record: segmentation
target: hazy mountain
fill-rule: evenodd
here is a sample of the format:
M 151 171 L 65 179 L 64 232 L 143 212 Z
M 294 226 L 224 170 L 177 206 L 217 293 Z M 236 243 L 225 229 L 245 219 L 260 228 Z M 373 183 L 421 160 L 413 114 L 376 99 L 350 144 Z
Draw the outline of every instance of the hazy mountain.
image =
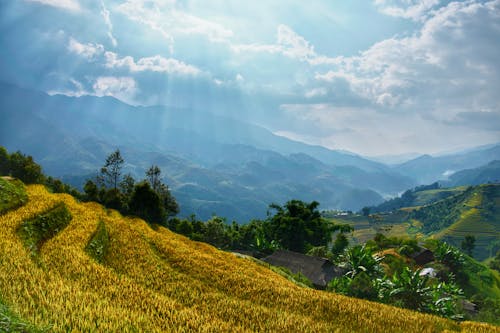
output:
M 468 169 L 457 172 L 450 176 L 448 181 L 443 184 L 451 186 L 470 185 L 476 185 L 488 183 L 500 183 L 500 160 L 496 160 L 477 168 L 472 169 Z
M 80 187 L 85 179 L 97 171 L 107 155 L 119 147 L 126 161 L 125 170 L 140 179 L 151 164 L 158 164 L 164 172 L 166 180 L 179 200 L 183 215 L 195 213 L 205 218 L 214 213 L 241 220 L 264 216 L 268 204 L 272 202 L 282 203 L 293 198 L 320 201 L 323 208 L 340 208 L 354 210 L 381 202 L 381 195 L 393 194 L 414 185 L 413 181 L 386 166 L 349 153 L 333 151 L 319 146 L 311 146 L 277 136 L 261 127 L 231 119 L 191 110 L 160 107 L 134 107 L 109 97 L 84 97 L 51 96 L 38 92 L 21 89 L 11 85 L 1 84 L 0 110 L 2 119 L 0 127 L 0 144 L 11 150 L 20 150 L 35 157 L 50 175 L 61 176 Z
M 429 155 L 423 155 L 417 158 L 394 167 L 394 169 L 402 174 L 413 178 L 421 184 L 428 184 L 438 180 L 445 180 L 451 175 L 461 170 L 479 167 L 492 161 L 500 159 L 500 145 L 482 147 L 455 154 L 439 156 L 434 157 Z

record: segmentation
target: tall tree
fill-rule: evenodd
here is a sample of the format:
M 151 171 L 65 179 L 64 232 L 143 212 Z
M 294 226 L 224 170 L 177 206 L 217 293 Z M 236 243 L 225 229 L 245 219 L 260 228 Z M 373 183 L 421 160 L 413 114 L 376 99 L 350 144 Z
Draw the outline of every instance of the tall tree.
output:
M 101 180 L 106 187 L 110 187 L 116 190 L 120 181 L 122 166 L 123 168 L 124 161 L 118 148 L 116 151 L 112 153 L 107 157 L 104 165 L 101 169 Z
M 269 207 L 276 211 L 275 215 L 268 219 L 272 239 L 276 240 L 282 248 L 304 253 L 309 249 L 316 246 L 325 246 L 330 242 L 333 229 L 333 224 L 323 218 L 318 210 L 319 203 L 315 201 L 308 203 L 303 202 L 299 200 L 291 200 L 286 203 L 284 207 L 274 204 Z
M 150 186 L 148 182 L 141 182 L 135 186 L 130 201 L 129 205 L 129 209 L 132 214 L 144 219 L 149 223 L 156 223 L 163 224 L 165 220 L 165 211 L 162 205 L 161 200 L 159 196 Z
M 146 175 L 149 182 L 151 186 L 154 191 L 159 192 L 161 184 L 161 172 L 160 168 L 156 165 L 152 165 L 146 172 Z
M 0 175 L 8 175 L 10 172 L 10 159 L 9 155 L 7 151 L 4 147 L 0 146 Z
M 461 244 L 461 248 L 463 249 L 465 253 L 472 257 L 474 246 L 475 248 L 475 243 L 476 239 L 475 236 L 471 235 L 466 235 L 464 239 Z
M 165 212 L 167 216 L 172 216 L 176 215 L 179 211 L 179 207 L 175 199 L 171 194 L 169 189 L 167 185 L 162 182 L 161 177 L 161 169 L 156 165 L 152 165 L 146 172 L 146 176 L 149 183 L 151 187 L 159 196 L 164 208 Z

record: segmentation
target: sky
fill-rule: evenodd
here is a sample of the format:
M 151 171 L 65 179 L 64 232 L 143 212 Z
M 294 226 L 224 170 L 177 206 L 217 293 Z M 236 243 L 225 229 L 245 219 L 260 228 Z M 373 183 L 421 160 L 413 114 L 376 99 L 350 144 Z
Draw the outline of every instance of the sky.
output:
M 380 0 L 369 1 L 301 0 L 91 0 L 14 0 L 0 2 L 0 80 L 51 94 L 113 96 L 132 105 L 162 105 L 187 108 L 250 121 L 288 138 L 369 156 L 452 151 L 500 141 L 500 1 Z

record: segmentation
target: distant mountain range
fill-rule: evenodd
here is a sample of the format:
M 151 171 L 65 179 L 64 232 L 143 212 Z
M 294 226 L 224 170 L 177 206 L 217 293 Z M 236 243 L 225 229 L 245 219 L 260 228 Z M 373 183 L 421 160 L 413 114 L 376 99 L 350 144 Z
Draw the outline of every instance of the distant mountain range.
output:
M 446 180 L 450 176 L 461 170 L 480 167 L 494 160 L 500 160 L 500 145 L 480 147 L 476 149 L 454 154 L 438 156 L 434 157 L 429 155 L 424 155 L 393 167 L 400 173 L 414 179 L 420 184 L 428 184 L 438 180 Z
M 488 151 L 473 151 L 471 158 L 455 159 L 451 156 L 444 158 L 423 157 L 392 167 L 350 153 L 331 150 L 294 141 L 275 135 L 266 129 L 243 121 L 217 116 L 201 110 L 131 106 L 110 97 L 83 96 L 78 98 L 59 95 L 50 96 L 42 92 L 26 90 L 3 82 L 0 86 L 0 144 L 11 151 L 20 150 L 35 157 L 49 175 L 61 177 L 80 188 L 86 179 L 95 175 L 109 153 L 119 147 L 126 162 L 125 171 L 140 179 L 144 177 L 144 171 L 152 164 L 158 164 L 181 207 L 181 215 L 186 216 L 194 213 L 204 220 L 214 213 L 242 222 L 265 216 L 268 205 L 273 202 L 281 204 L 290 199 L 317 200 L 323 209 L 336 209 L 356 210 L 383 202 L 383 197 L 394 195 L 430 179 L 435 180 L 448 169 L 454 171 L 477 166 L 499 158 L 499 145 Z M 432 171 L 426 172 L 426 162 Z

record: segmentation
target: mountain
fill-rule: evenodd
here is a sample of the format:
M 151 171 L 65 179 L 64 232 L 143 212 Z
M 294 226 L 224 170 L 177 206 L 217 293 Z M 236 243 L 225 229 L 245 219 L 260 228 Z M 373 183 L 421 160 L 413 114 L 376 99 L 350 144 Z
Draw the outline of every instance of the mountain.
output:
M 412 180 L 386 166 L 349 153 L 333 151 L 322 147 L 308 145 L 277 136 L 262 127 L 196 110 L 155 107 L 130 106 L 110 97 L 83 96 L 78 98 L 59 95 L 51 96 L 44 93 L 22 89 L 8 84 L 0 84 L 0 109 L 2 120 L 0 124 L 0 144 L 11 151 L 20 150 L 35 157 L 49 175 L 63 177 L 81 189 L 87 176 L 95 175 L 109 153 L 119 147 L 126 162 L 125 171 L 140 179 L 144 177 L 144 172 L 152 163 L 160 166 L 167 182 L 180 203 L 182 216 L 186 216 L 194 213 L 204 220 L 214 213 L 243 222 L 253 218 L 265 217 L 267 207 L 271 202 L 282 203 L 293 198 L 310 201 L 315 200 L 321 202 L 324 209 L 337 208 L 352 210 L 382 202 L 382 195 L 393 195 L 415 184 Z
M 492 161 L 500 159 L 500 144 L 492 146 L 486 146 L 454 154 L 433 157 L 429 155 L 424 155 L 396 166 L 393 168 L 402 174 L 414 178 L 420 184 L 429 184 L 438 180 L 446 180 L 449 175 L 461 170 L 479 167 Z
M 18 321 L 30 321 L 19 327 L 18 331 L 47 331 L 56 332 L 79 331 L 126 332 L 199 331 L 332 332 L 414 332 L 479 332 L 494 331 L 495 327 L 485 324 L 469 322 L 457 322 L 430 315 L 299 286 L 255 260 L 219 250 L 207 244 L 192 241 L 161 227 L 154 231 L 141 219 L 125 218 L 94 203 L 80 203 L 67 195 L 48 193 L 41 185 L 27 187 L 29 200 L 23 207 L 0 215 L 0 227 L 4 233 L 0 240 L 0 295 L 1 330 L 13 331 L 10 318 L 16 316 Z M 46 228 L 34 229 L 42 220 Z
M 477 168 L 459 171 L 451 175 L 448 180 L 445 184 L 450 186 L 471 185 L 475 185 L 487 183 L 500 183 L 500 160 L 496 160 Z

